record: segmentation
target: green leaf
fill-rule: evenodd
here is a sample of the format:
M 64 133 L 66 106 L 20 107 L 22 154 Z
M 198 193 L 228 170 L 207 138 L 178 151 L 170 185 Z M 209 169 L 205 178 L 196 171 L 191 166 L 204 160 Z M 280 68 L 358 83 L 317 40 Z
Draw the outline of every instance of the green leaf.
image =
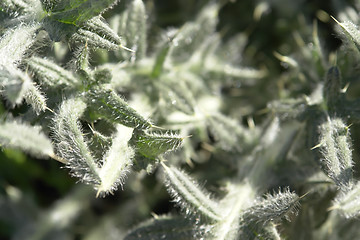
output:
M 336 22 L 342 29 L 345 35 L 348 42 L 352 43 L 352 44 L 359 53 L 360 51 L 360 32 L 358 26 L 353 23 L 354 22 L 348 21 L 340 22 L 333 18 Z
M 358 181 L 357 183 L 353 185 L 352 189 L 349 190 L 345 192 L 341 192 L 335 199 L 334 203 L 330 210 L 336 210 L 340 211 L 341 214 L 347 218 L 358 218 L 360 215 L 360 182 Z
M 179 81 L 176 75 L 172 74 L 165 74 L 160 77 L 160 81 L 155 82 L 155 85 L 159 92 L 160 97 L 163 101 L 168 107 L 171 112 L 175 109 L 180 111 L 188 115 L 193 115 L 195 112 L 195 98 L 190 90 L 189 92 L 190 85 L 183 81 Z
M 127 173 L 129 172 L 132 165 L 132 159 L 134 156 L 134 151 L 132 147 L 128 146 L 128 142 L 132 135 L 133 129 L 120 125 L 118 125 L 116 134 L 113 138 L 112 145 L 109 149 L 105 155 L 103 159 L 103 163 L 99 173 L 101 183 L 98 187 L 98 191 L 97 195 L 104 195 L 108 193 L 112 193 L 117 190 L 118 186 L 122 186 L 124 183 L 124 179 Z
M 99 17 L 95 17 L 85 22 L 75 33 L 74 33 L 70 39 L 71 42 L 80 42 L 90 47 L 97 48 L 101 48 L 109 50 L 117 50 L 124 47 L 121 44 L 121 40 L 119 36 L 112 30 L 104 20 Z
M 46 98 L 44 95 L 34 83 L 32 83 L 29 87 L 27 91 L 24 96 L 26 102 L 30 105 L 31 105 L 36 114 L 39 115 L 39 114 L 47 109 L 46 102 Z
M 322 154 L 322 162 L 324 169 L 326 173 L 341 189 L 345 190 L 351 187 L 352 182 L 353 178 L 352 169 L 353 164 L 352 157 L 350 134 L 348 128 L 341 119 L 337 118 L 328 118 L 324 123 L 319 126 L 319 133 L 320 133 L 318 146 L 321 154 Z
M 61 0 L 51 9 L 53 10 L 49 13 L 49 17 L 55 20 L 63 23 L 70 24 L 78 26 L 82 24 L 86 21 L 102 13 L 108 9 L 114 6 L 119 0 Z
M 139 152 L 146 157 L 151 158 L 155 158 L 164 153 L 176 150 L 176 149 L 180 148 L 183 143 L 184 138 L 176 134 L 169 132 L 154 132 L 137 130 L 135 131 L 131 140 L 132 143 L 138 152 Z
M 330 113 L 332 113 L 338 109 L 339 102 L 341 101 L 342 94 L 341 89 L 342 91 L 342 82 L 341 75 L 340 71 L 338 67 L 335 66 L 330 68 L 327 72 L 324 85 L 323 92 L 325 102 Z
M 218 19 L 218 12 L 219 8 L 218 4 L 210 3 L 201 10 L 197 17 L 195 21 L 187 23 L 180 28 L 173 40 L 173 47 L 171 53 L 171 58 L 178 62 L 183 62 L 188 60 L 193 54 L 206 40 L 209 36 L 215 32 Z
M 210 131 L 214 136 L 218 146 L 223 149 L 227 151 L 232 151 L 234 150 L 239 151 L 243 151 L 253 146 L 257 140 L 257 136 L 255 131 L 252 131 L 242 126 L 239 122 L 224 115 L 220 113 L 214 113 L 207 116 L 207 122 Z
M 41 126 L 31 126 L 27 124 L 14 121 L 6 121 L 1 123 L 0 124 L 0 143 L 2 147 L 6 147 L 20 149 L 25 152 L 35 157 L 46 158 L 53 155 L 53 148 L 50 140 L 41 130 Z
M 28 0 L 2 0 L 0 3 L 0 11 L 1 11 L 5 12 L 11 16 L 16 17 L 27 14 L 32 14 L 36 13 L 41 9 L 40 2 L 37 0 L 32 0 L 34 1 Z
M 146 27 L 147 17 L 144 4 L 142 0 L 132 0 L 132 1 L 127 10 L 127 16 L 125 32 L 126 42 L 127 47 L 132 48 L 135 52 L 135 60 L 139 60 L 145 57 L 146 53 L 147 41 L 146 42 L 147 31 Z
M 169 51 L 171 47 L 172 42 L 165 42 L 156 57 L 155 63 L 151 74 L 151 78 L 158 78 L 162 72 L 164 67 L 165 61 L 167 59 Z
M 51 87 L 57 87 L 63 85 L 70 87 L 75 87 L 80 85 L 80 81 L 74 77 L 74 75 L 69 71 L 61 67 L 48 59 L 36 57 L 34 56 L 27 60 L 27 63 L 30 69 L 34 72 L 42 85 L 45 85 Z
M 16 106 L 20 104 L 29 90 L 34 85 L 28 75 L 10 65 L 5 67 L 0 65 L 0 87 L 3 88 L 3 93 L 2 93 L 9 102 L 12 108 Z
M 119 96 L 112 90 L 108 89 L 100 88 L 95 88 L 86 92 L 86 99 L 90 115 L 93 119 L 102 118 L 114 123 L 118 123 L 132 128 L 149 128 L 153 125 L 132 108 Z
M 210 226 L 208 227 L 205 225 L 200 226 L 196 226 L 196 222 L 195 220 L 180 218 L 182 217 L 162 216 L 158 216 L 155 218 L 147 221 L 141 224 L 131 231 L 125 236 L 124 240 L 158 240 L 165 239 L 178 240 L 182 240 L 186 239 L 191 240 L 201 239 Z
M 296 214 L 299 207 L 299 198 L 296 194 L 289 191 L 287 188 L 284 192 L 279 191 L 279 192 L 275 194 L 269 194 L 265 195 L 265 199 L 259 200 L 252 206 L 247 209 L 243 217 L 243 221 L 247 224 L 251 223 L 255 224 L 256 223 L 264 223 L 285 217 L 285 218 L 289 219 L 289 214 Z
M 194 215 L 199 214 L 207 219 L 211 221 L 218 221 L 221 217 L 221 213 L 219 208 L 218 203 L 211 199 L 208 193 L 207 193 L 199 187 L 197 183 L 192 180 L 188 175 L 172 166 L 168 167 L 164 164 L 162 164 L 165 173 L 166 179 L 166 183 L 168 190 L 174 199 L 174 201 L 179 205 L 189 214 Z
M 72 175 L 81 179 L 79 180 L 89 184 L 100 184 L 99 169 L 98 163 L 95 160 L 90 152 L 84 137 L 79 120 L 86 108 L 86 104 L 82 101 L 78 99 L 69 99 L 62 102 L 59 112 L 58 112 L 54 119 L 54 125 L 53 129 L 54 133 L 54 138 L 56 145 L 56 151 L 59 155 L 59 156 L 67 161 L 66 167 L 70 169 Z
M 2 56 L 0 59 L 0 65 L 7 65 L 19 63 L 22 59 L 25 53 L 32 45 L 35 42 L 36 32 L 40 27 L 40 23 L 34 23 L 30 24 L 24 24 L 20 25 L 13 29 L 7 30 L 4 34 L 0 39 L 0 56 Z

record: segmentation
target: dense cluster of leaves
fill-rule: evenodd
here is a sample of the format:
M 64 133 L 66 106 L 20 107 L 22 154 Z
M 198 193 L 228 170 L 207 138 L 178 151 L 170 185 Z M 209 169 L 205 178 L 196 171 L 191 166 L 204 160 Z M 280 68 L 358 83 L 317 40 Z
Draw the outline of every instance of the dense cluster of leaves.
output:
M 353 156 L 350 125 L 360 119 L 358 99 L 351 98 L 347 92 L 351 83 L 358 80 L 357 62 L 360 57 L 360 18 L 354 12 L 359 3 L 350 5 L 334 0 L 339 35 L 344 43 L 336 54 L 325 49 L 318 33 L 318 24 L 299 18 L 297 29 L 288 26 L 295 41 L 279 48 L 265 66 L 250 68 L 244 57 L 255 56 L 249 33 L 235 34 L 225 41 L 217 26 L 222 9 L 233 3 L 207 2 L 193 19 L 179 27 L 157 30 L 149 24 L 148 7 L 142 0 L 130 0 L 119 4 L 119 0 L 5 0 L 0 3 L 0 56 L 0 86 L 3 105 L 0 123 L 0 144 L 5 156 L 23 152 L 29 157 L 55 160 L 80 182 L 44 212 L 31 201 L 28 193 L 0 178 L 0 233 L 14 239 L 141 239 L 279 239 L 283 236 L 292 239 L 352 239 L 360 234 L 356 218 L 360 215 L 359 182 L 353 168 L 357 166 Z M 285 6 L 260 0 L 254 6 L 254 21 L 258 24 L 273 11 L 280 11 Z M 148 218 L 151 211 L 169 198 L 180 208 L 180 213 L 165 211 L 136 226 L 135 222 Z M 125 195 L 116 203 L 118 207 L 97 217 L 95 208 L 112 195 Z M 332 21 L 328 14 L 320 10 L 316 14 L 323 22 Z M 272 64 L 277 58 L 285 68 L 280 71 Z M 270 89 L 277 78 L 278 93 Z M 200 183 L 203 179 L 208 182 L 207 190 Z

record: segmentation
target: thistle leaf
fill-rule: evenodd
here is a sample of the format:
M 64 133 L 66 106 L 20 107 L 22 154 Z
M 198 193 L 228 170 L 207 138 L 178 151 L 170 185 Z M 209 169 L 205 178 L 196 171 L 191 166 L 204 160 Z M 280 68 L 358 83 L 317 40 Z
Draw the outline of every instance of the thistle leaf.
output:
M 247 224 L 252 223 L 265 223 L 279 219 L 283 217 L 289 220 L 289 213 L 293 214 L 297 214 L 297 211 L 299 207 L 299 198 L 296 194 L 289 191 L 287 188 L 284 192 L 279 191 L 278 193 L 274 194 L 269 194 L 265 195 L 265 199 L 255 202 L 254 205 L 247 209 L 243 217 L 243 221 Z
M 338 109 L 337 107 L 341 99 L 341 95 L 342 83 L 341 76 L 339 68 L 335 66 L 330 68 L 327 73 L 323 90 L 324 99 L 326 103 L 327 107 L 331 113 Z
M 210 227 L 208 227 L 205 225 L 200 226 L 196 226 L 197 222 L 191 219 L 186 219 L 179 217 L 163 216 L 159 216 L 154 219 L 149 220 L 141 224 L 137 227 L 131 231 L 125 236 L 124 240 L 157 240 L 166 239 L 179 240 L 186 239 L 191 240 L 200 239 L 203 237 Z
M 35 157 L 46 158 L 53 155 L 53 148 L 50 140 L 41 130 L 41 126 L 32 126 L 22 123 L 15 121 L 6 121 L 1 123 L 0 124 L 0 143 L 2 147 L 6 147 L 20 149 L 25 152 Z
M 105 21 L 106 20 L 99 16 L 97 16 L 85 22 L 83 26 L 81 27 L 82 29 L 90 31 L 116 44 L 119 45 L 121 44 L 121 39 L 110 27 Z
M 121 40 L 119 36 L 112 30 L 104 20 L 99 17 L 95 17 L 85 22 L 75 33 L 74 33 L 70 39 L 71 42 L 80 42 L 90 47 L 95 48 L 101 48 L 109 50 L 117 50 L 121 48 Z
M 360 52 L 360 32 L 357 25 L 356 25 L 350 21 L 345 21 L 341 23 L 334 18 L 333 18 L 336 22 L 342 29 L 345 35 L 347 40 Z
M 161 74 L 163 70 L 165 62 L 166 58 L 167 59 L 169 52 L 169 51 L 171 48 L 171 42 L 165 42 L 161 49 L 159 51 L 156 57 L 155 63 L 151 74 L 151 78 L 156 79 L 154 78 L 158 78 Z
M 201 189 L 188 175 L 172 166 L 168 167 L 164 164 L 162 164 L 166 177 L 166 185 L 175 202 L 179 205 L 185 210 L 187 214 L 199 214 L 207 219 L 211 221 L 217 221 L 221 218 L 221 214 L 219 210 L 218 204 L 210 198 L 208 193 Z
M 59 0 L 56 4 L 52 9 L 51 13 L 50 13 L 49 17 L 55 20 L 63 23 L 70 24 L 78 26 L 90 19 L 104 12 L 108 9 L 114 6 L 120 0 L 101 0 L 103 1 L 95 0 Z
M 207 118 L 207 123 L 209 127 L 210 132 L 214 135 L 215 139 L 220 147 L 221 148 L 227 151 L 235 150 L 236 151 L 242 151 L 249 148 L 255 143 L 257 138 L 255 132 L 245 128 L 238 122 L 220 113 L 212 113 Z
M 127 11 L 126 29 L 125 34 L 127 47 L 132 48 L 135 52 L 135 60 L 139 60 L 145 57 L 147 44 L 146 37 L 146 25 L 147 17 L 144 4 L 142 0 L 133 0 L 130 4 Z
M 190 86 L 186 84 L 186 83 L 182 81 L 178 81 L 175 75 L 169 74 L 161 76 L 160 81 L 156 82 L 155 85 L 159 91 L 159 95 L 168 106 L 171 110 L 176 109 L 186 114 L 191 115 L 195 114 L 195 100 L 193 95 L 191 91 L 189 91 Z
M 35 23 L 26 25 L 25 24 L 17 26 L 15 29 L 7 30 L 4 34 L 0 39 L 0 56 L 2 56 L 0 59 L 0 66 L 3 65 L 9 66 L 10 64 L 17 63 L 22 59 L 25 53 L 35 41 L 36 31 L 39 29 L 40 25 L 39 23 Z
M 329 119 L 327 121 L 320 125 L 319 130 L 320 135 L 319 140 L 320 153 L 321 153 L 323 158 L 322 160 L 326 174 L 332 179 L 333 179 L 337 186 L 344 190 L 351 187 L 353 175 L 352 174 L 352 169 L 353 163 L 352 159 L 351 142 L 349 133 L 348 128 L 340 118 Z
M 11 107 L 15 107 L 17 105 L 21 103 L 25 95 L 28 91 L 32 84 L 31 80 L 28 75 L 17 69 L 12 65 L 6 66 L 1 66 L 0 64 L 0 86 L 3 90 L 3 93 L 2 93 L 9 102 L 11 106 Z
M 112 145 L 108 151 L 105 155 L 103 159 L 103 163 L 99 173 L 101 183 L 98 187 L 98 195 L 104 195 L 107 193 L 113 193 L 114 190 L 115 192 L 120 184 L 121 188 L 124 183 L 124 179 L 127 173 L 129 172 L 132 165 L 132 159 L 134 155 L 134 151 L 132 147 L 128 146 L 128 142 L 132 135 L 133 129 L 118 124 L 117 128 L 117 132 L 114 138 L 113 137 Z
M 38 9 L 41 9 L 40 2 L 37 0 L 32 1 L 28 0 L 2 0 L 0 3 L 0 11 L 6 12 L 8 14 L 13 17 L 18 17 L 22 15 L 28 14 L 32 14 L 36 13 Z
M 360 216 L 360 182 L 355 183 L 351 189 L 345 192 L 340 192 L 338 196 L 335 198 L 334 205 L 329 209 L 334 210 L 338 210 L 343 215 L 347 218 L 356 218 Z
M 70 169 L 73 176 L 80 178 L 80 181 L 90 184 L 100 184 L 99 169 L 98 165 L 89 150 L 82 133 L 79 119 L 85 110 L 87 105 L 79 99 L 69 99 L 62 102 L 58 115 L 57 113 L 54 119 L 54 126 L 53 130 L 55 135 L 54 139 L 56 142 L 56 149 L 59 156 L 67 161 L 67 165 L 66 167 Z
M 36 83 L 31 83 L 24 96 L 26 102 L 30 105 L 31 105 L 36 114 L 39 115 L 41 111 L 42 112 L 45 111 L 47 107 L 46 104 L 46 98 L 44 95 L 35 84 Z
M 132 128 L 149 128 L 152 126 L 150 122 L 144 118 L 132 108 L 121 98 L 113 91 L 108 89 L 99 88 L 95 88 L 90 90 L 86 93 L 86 98 L 90 114 L 93 119 L 102 118 L 114 123 L 118 123 Z
M 132 143 L 136 149 L 136 151 L 140 152 L 143 156 L 153 159 L 164 153 L 176 150 L 176 149 L 180 148 L 183 143 L 184 138 L 176 134 L 169 132 L 154 132 L 137 130 L 135 131 L 131 140 Z
M 47 59 L 36 57 L 32 57 L 26 61 L 29 67 L 36 75 L 42 84 L 51 87 L 55 87 L 63 85 L 67 86 L 72 87 L 79 85 L 79 80 L 76 79 L 71 72 L 59 66 L 55 63 Z
M 185 61 L 191 57 L 194 52 L 202 45 L 209 36 L 215 32 L 218 19 L 217 17 L 219 8 L 218 4 L 209 4 L 201 10 L 197 17 L 195 21 L 188 23 L 181 27 L 176 35 L 173 40 L 174 46 L 171 52 L 171 57 L 174 61 L 181 62 Z
M 70 40 L 72 42 L 79 42 L 84 44 L 88 44 L 89 47 L 106 49 L 107 50 L 116 50 L 120 49 L 120 46 L 104 38 L 96 33 L 80 28 L 72 36 Z

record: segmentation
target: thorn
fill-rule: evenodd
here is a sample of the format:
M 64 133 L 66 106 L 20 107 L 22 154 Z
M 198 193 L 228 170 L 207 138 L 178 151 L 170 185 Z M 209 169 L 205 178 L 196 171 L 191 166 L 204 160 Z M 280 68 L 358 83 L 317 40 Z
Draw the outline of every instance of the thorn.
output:
M 151 125 L 151 129 L 152 128 L 163 130 L 167 130 L 166 129 L 155 125 Z
M 215 150 L 215 148 L 211 145 L 205 142 L 204 141 L 201 145 L 201 147 L 209 152 L 214 152 Z
M 309 149 L 312 150 L 313 150 L 322 146 L 322 143 L 320 143 L 315 146 Z
M 255 128 L 255 124 L 254 120 L 252 116 L 249 116 L 247 119 L 248 126 L 250 129 L 254 129 Z
M 68 162 L 69 161 L 58 156 L 53 153 L 52 153 L 48 155 L 50 156 L 48 157 L 50 157 L 55 160 L 64 164 L 67 164 Z
M 130 52 L 135 53 L 135 51 L 120 44 L 119 47 Z
M 190 138 L 194 135 L 189 135 L 187 136 L 181 137 L 181 140 L 183 140 L 187 138 Z
M 186 162 L 189 166 L 189 167 L 193 169 L 195 166 L 193 162 L 192 162 L 190 158 L 186 158 Z
M 307 192 L 299 197 L 301 199 L 308 195 L 311 191 L 311 190 Z
M 96 198 L 98 198 L 100 194 L 101 190 L 99 188 L 96 194 Z
M 330 211 L 335 210 L 340 208 L 340 206 L 339 205 L 335 205 L 333 206 L 332 206 L 326 209 L 328 211 Z
M 55 113 L 53 110 L 47 107 L 44 108 L 52 113 Z
M 350 82 L 348 82 L 343 89 L 340 90 L 341 93 L 346 93 L 350 85 Z
M 160 216 L 153 212 L 149 213 L 152 215 L 154 219 L 158 219 L 159 217 Z
M 335 22 L 341 26 L 343 25 L 336 19 L 336 18 L 331 15 L 330 16 Z
M 294 67 L 298 67 L 298 63 L 293 59 L 289 57 L 281 55 L 281 54 L 275 51 L 273 53 L 276 58 L 281 61 L 285 63 L 287 63 L 292 66 Z

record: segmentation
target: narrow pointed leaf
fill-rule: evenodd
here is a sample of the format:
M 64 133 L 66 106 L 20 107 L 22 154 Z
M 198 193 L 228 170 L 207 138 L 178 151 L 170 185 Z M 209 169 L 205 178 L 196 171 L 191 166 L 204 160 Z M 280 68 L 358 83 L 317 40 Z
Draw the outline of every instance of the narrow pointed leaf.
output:
M 161 97 L 171 110 L 175 109 L 185 113 L 189 115 L 193 115 L 195 111 L 195 99 L 191 91 L 189 91 L 190 85 L 178 80 L 175 75 L 165 74 L 167 75 L 161 76 L 161 81 L 156 82 L 156 86 L 159 90 L 160 97 Z
M 24 96 L 26 102 L 30 105 L 31 105 L 36 114 L 41 114 L 39 113 L 45 111 L 47 107 L 46 104 L 46 98 L 44 95 L 35 84 L 36 83 L 31 83 Z
M 257 138 L 255 132 L 245 128 L 238 122 L 220 113 L 216 113 L 209 115 L 207 119 L 207 123 L 211 132 L 214 136 L 218 146 L 219 146 L 223 149 L 228 151 L 232 150 L 241 151 L 246 149 L 252 146 L 256 142 Z
M 132 147 L 128 146 L 128 142 L 131 138 L 133 129 L 121 125 L 117 125 L 117 132 L 112 142 L 112 145 L 108 151 L 105 155 L 103 160 L 103 164 L 99 173 L 101 183 L 98 188 L 98 195 L 104 195 L 116 191 L 120 184 L 121 188 L 124 183 L 124 179 L 129 171 L 132 164 L 132 159 L 134 155 L 134 151 Z
M 50 18 L 63 23 L 75 25 L 80 25 L 86 21 L 102 13 L 116 4 L 120 0 L 65 0 L 61 0 L 53 7 L 50 16 Z
M 32 156 L 37 157 L 45 158 L 53 154 L 53 148 L 50 140 L 41 130 L 41 126 L 31 126 L 24 123 L 13 121 L 7 121 L 0 124 L 0 144 L 4 147 L 8 147 L 13 148 L 20 149 L 27 153 L 31 154 Z
M 279 219 L 283 217 L 288 218 L 288 214 L 294 213 L 296 214 L 299 207 L 299 198 L 297 194 L 290 192 L 288 189 L 283 192 L 279 192 L 275 194 L 267 194 L 263 200 L 257 201 L 254 205 L 247 209 L 243 217 L 243 221 L 248 224 L 251 222 L 254 223 L 265 223 Z
M 86 94 L 86 98 L 88 105 L 89 111 L 93 118 L 102 118 L 114 123 L 122 124 L 128 127 L 135 128 L 149 128 L 153 125 L 143 117 L 132 108 L 119 96 L 115 92 L 111 90 L 99 88 L 89 90 Z
M 34 72 L 40 81 L 44 85 L 56 87 L 55 86 L 65 85 L 68 86 L 75 86 L 79 84 L 79 81 L 75 78 L 71 72 L 61 67 L 52 61 L 42 58 L 36 57 L 32 57 L 27 60 L 28 65 L 30 69 Z
M 350 187 L 352 183 L 352 169 L 353 163 L 352 159 L 351 142 L 349 133 L 348 128 L 341 119 L 337 118 L 333 119 L 328 119 L 327 121 L 320 125 L 319 130 L 320 134 L 319 141 L 320 152 L 323 158 L 322 160 L 324 167 L 324 169 L 328 176 L 333 179 L 336 184 L 341 188 L 346 189 Z
M 349 21 L 339 22 L 334 18 L 333 18 L 342 29 L 348 41 L 353 44 L 356 49 L 360 52 L 360 32 L 358 26 L 353 23 L 354 22 Z
M 145 57 L 146 51 L 146 25 L 147 17 L 144 4 L 142 0 L 133 0 L 128 8 L 127 12 L 126 31 L 125 30 L 126 44 L 127 46 L 135 51 L 136 60 L 139 60 Z
M 206 225 L 202 225 L 201 227 L 197 226 L 194 220 L 177 217 L 165 216 L 161 216 L 147 221 L 141 224 L 136 228 L 131 231 L 125 236 L 124 240 L 157 240 L 166 239 L 179 240 L 186 239 L 191 240 L 200 239 L 204 236 L 207 229 Z
M 338 210 L 341 214 L 347 218 L 358 218 L 360 215 L 360 182 L 357 182 L 355 186 L 354 184 L 352 189 L 347 191 L 348 192 L 341 192 L 336 198 L 334 202 L 334 205 L 330 208 L 333 210 Z
M 172 42 L 166 42 L 162 47 L 158 54 L 157 54 L 154 66 L 151 74 L 151 78 L 155 78 L 159 77 L 163 70 L 165 62 L 168 56 L 169 51 L 171 47 Z
M 0 65 L 0 85 L 3 89 L 3 93 L 2 93 L 9 102 L 12 108 L 14 107 L 22 102 L 26 94 L 30 89 L 34 85 L 28 75 L 21 71 L 17 69 L 12 65 L 4 67 Z
M 210 198 L 209 194 L 200 188 L 198 184 L 193 181 L 188 175 L 172 166 L 168 168 L 164 163 L 163 165 L 167 181 L 166 185 L 175 202 L 179 205 L 189 214 L 199 214 L 207 219 L 211 221 L 218 221 L 221 215 L 219 212 L 219 208 L 217 203 Z
M 164 153 L 178 149 L 183 143 L 184 138 L 176 134 L 169 132 L 158 132 L 140 131 L 136 131 L 131 140 L 136 150 L 146 157 L 151 158 L 155 158 Z
M 0 39 L 0 56 L 2 56 L 0 59 L 0 65 L 7 65 L 19 62 L 22 58 L 25 53 L 34 42 L 35 41 L 36 31 L 39 29 L 40 25 L 39 23 L 27 24 L 20 25 L 14 29 L 8 30 Z
M 98 174 L 99 168 L 88 147 L 83 135 L 79 121 L 79 119 L 85 110 L 86 104 L 78 99 L 71 99 L 63 101 L 58 114 L 56 114 L 54 121 L 54 128 L 53 130 L 55 134 L 54 139 L 56 142 L 56 148 L 58 155 L 67 161 L 67 168 L 71 169 L 71 174 L 76 177 L 80 178 L 80 181 L 87 183 L 96 184 L 100 184 L 100 178 Z

